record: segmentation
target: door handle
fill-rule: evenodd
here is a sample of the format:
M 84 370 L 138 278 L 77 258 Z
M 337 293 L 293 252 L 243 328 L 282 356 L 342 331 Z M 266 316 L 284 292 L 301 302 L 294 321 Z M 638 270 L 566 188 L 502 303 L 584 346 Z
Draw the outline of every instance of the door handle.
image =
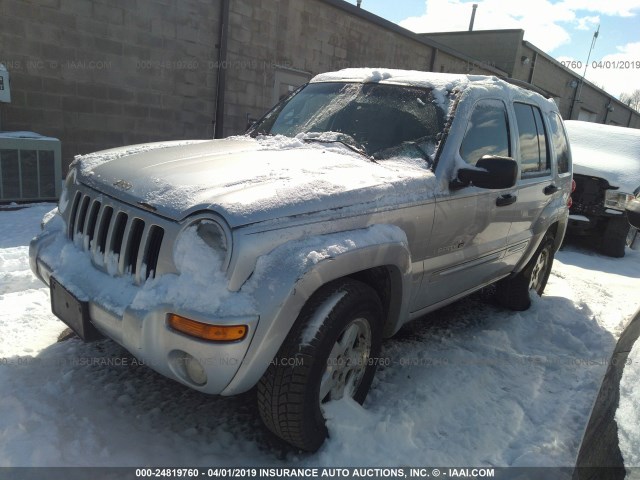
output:
M 516 202 L 517 200 L 517 196 L 510 194 L 505 194 L 497 198 L 496 203 L 497 206 L 507 206 L 512 204 Z
M 543 193 L 546 195 L 552 195 L 552 194 L 557 192 L 559 189 L 558 187 L 552 184 L 544 188 Z

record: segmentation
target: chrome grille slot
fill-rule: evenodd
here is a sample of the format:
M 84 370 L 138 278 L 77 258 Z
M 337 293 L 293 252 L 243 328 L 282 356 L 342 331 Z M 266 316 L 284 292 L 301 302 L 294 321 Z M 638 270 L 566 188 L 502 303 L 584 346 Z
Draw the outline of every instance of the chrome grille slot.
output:
M 94 195 L 77 191 L 74 197 L 68 219 L 67 234 L 71 240 L 76 240 L 76 245 L 86 251 L 91 252 L 92 262 L 99 268 L 118 275 L 133 275 L 137 284 L 155 276 L 165 232 L 164 228 L 140 217 L 138 213 L 125 206 Z
M 82 235 L 84 234 L 84 230 L 87 211 L 89 204 L 90 198 L 86 194 L 82 199 L 79 206 L 78 213 L 76 217 L 76 224 L 74 228 L 75 233 Z
M 136 274 L 138 254 L 140 249 L 142 237 L 144 230 L 144 222 L 138 218 L 134 218 L 131 223 L 129 231 L 129 235 L 127 235 L 126 249 L 123 257 L 124 261 L 124 271 L 129 272 L 133 275 Z
M 103 256 L 103 258 L 106 250 L 106 245 L 109 228 L 113 214 L 113 208 L 109 206 L 105 206 L 101 214 L 97 235 L 97 241 L 95 247 L 95 251 L 99 252 Z
M 68 235 L 71 240 L 75 239 L 74 238 L 75 231 L 74 231 L 78 208 L 81 196 L 81 192 L 76 192 L 73 202 L 68 225 Z
M 90 207 L 88 215 L 86 221 L 84 240 L 84 249 L 88 251 L 91 247 L 92 242 L 95 236 L 95 231 L 97 223 L 97 220 L 101 205 L 101 202 L 97 200 L 94 200 Z
M 114 224 L 112 225 L 113 229 L 111 237 L 111 242 L 110 246 L 109 251 L 114 253 L 116 255 L 120 255 L 126 227 L 128 218 L 127 214 L 123 212 L 119 212 L 116 217 Z
M 152 225 L 149 230 L 146 241 L 146 248 L 144 257 L 145 259 L 145 278 L 154 277 L 158 261 L 163 238 L 164 236 L 164 230 L 156 225 Z

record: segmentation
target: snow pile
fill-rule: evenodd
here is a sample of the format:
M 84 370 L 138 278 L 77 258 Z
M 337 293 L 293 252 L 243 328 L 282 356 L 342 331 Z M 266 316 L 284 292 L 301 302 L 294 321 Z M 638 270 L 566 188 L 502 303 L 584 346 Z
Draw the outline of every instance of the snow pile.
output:
M 52 235 L 52 242 L 41 250 L 41 257 L 51 269 L 54 276 L 81 300 L 92 299 L 117 315 L 122 316 L 126 307 L 130 306 L 135 309 L 151 309 L 163 304 L 170 304 L 180 308 L 211 313 L 218 312 L 222 315 L 232 313 L 255 314 L 255 308 L 251 299 L 241 294 L 235 294 L 232 300 L 226 287 L 227 281 L 221 269 L 222 259 L 198 236 L 196 227 L 187 228 L 179 238 L 175 250 L 176 267 L 181 274 L 165 274 L 149 280 L 141 287 L 136 286 L 132 274 L 116 276 L 118 257 L 107 258 L 107 273 L 100 271 L 93 266 L 91 252 L 82 250 L 68 240 L 62 219 L 57 214 L 53 220 L 46 224 L 44 235 Z M 79 244 L 84 240 L 80 235 L 73 239 Z
M 374 225 L 365 229 L 318 236 L 311 239 L 293 240 L 258 258 L 251 280 L 238 292 L 234 293 L 227 289 L 227 278 L 222 268 L 223 256 L 208 246 L 198 234 L 196 226 L 185 229 L 178 238 L 174 250 L 175 266 L 179 273 L 175 274 L 169 273 L 147 280 L 141 287 L 135 285 L 135 278 L 129 273 L 117 277 L 118 256 L 107 258 L 107 272 L 103 272 L 92 266 L 92 253 L 79 247 L 85 239 L 77 234 L 73 243 L 68 240 L 61 215 L 48 213 L 43 235 L 52 236 L 52 241 L 41 250 L 41 257 L 50 268 L 55 277 L 81 300 L 91 299 L 121 317 L 127 307 L 139 310 L 150 310 L 164 304 L 187 310 L 222 316 L 237 315 L 253 315 L 258 313 L 253 293 L 265 288 L 264 281 L 276 276 L 273 270 L 285 269 L 286 273 L 279 280 L 289 287 L 310 268 L 321 261 L 336 257 L 350 250 L 378 244 L 395 243 L 407 244 L 406 235 L 397 227 L 386 225 Z
M 222 316 L 233 313 L 250 314 L 257 312 L 252 298 L 242 293 L 232 294 L 227 288 L 227 280 L 222 268 L 223 257 L 207 245 L 197 233 L 197 227 L 190 227 L 184 231 L 178 239 L 175 249 L 175 263 L 180 274 L 166 274 L 147 281 L 133 299 L 131 307 L 135 309 L 147 310 L 152 309 L 161 304 L 168 304 L 182 309 L 210 313 L 218 312 Z
M 531 311 L 516 313 L 496 309 L 473 299 L 453 305 L 428 316 L 428 322 L 410 324 L 399 333 L 395 341 L 385 342 L 381 358 L 392 363 L 378 372 L 364 409 L 348 399 L 327 407 L 331 440 L 321 452 L 318 460 L 320 464 L 327 464 L 337 457 L 343 458 L 343 465 L 353 466 L 374 463 L 388 466 L 421 464 L 438 465 L 528 466 L 570 466 L 580 443 L 580 436 L 606 366 L 608 352 L 613 348 L 614 339 L 585 316 L 574 313 L 576 307 L 566 299 L 552 294 L 548 298 L 534 299 Z M 363 431 L 372 438 L 363 448 Z
M 620 399 L 615 419 L 618 426 L 618 431 L 619 445 L 624 461 L 626 467 L 640 467 L 640 397 L 639 393 L 640 389 L 640 340 L 637 340 L 627 358 L 620 384 Z
M 29 271 L 28 243 L 39 230 L 40 220 L 54 205 L 46 204 L 11 211 L 0 211 L 0 251 L 0 365 L 4 365 L 1 360 L 17 356 L 25 356 L 37 355 L 39 351 L 54 343 L 61 329 L 61 325 L 50 311 L 50 302 L 48 289 L 43 288 L 43 284 Z M 1 388 L 0 393 L 0 402 L 2 402 L 4 385 L 0 379 Z M 0 464 L 4 465 L 2 457 L 0 453 Z M 0 425 L 4 418 L 0 415 Z
M 634 193 L 640 186 L 640 130 L 580 121 L 564 121 L 570 141 L 574 169 L 575 173 L 600 177 L 608 180 L 612 186 L 619 187 L 621 192 Z

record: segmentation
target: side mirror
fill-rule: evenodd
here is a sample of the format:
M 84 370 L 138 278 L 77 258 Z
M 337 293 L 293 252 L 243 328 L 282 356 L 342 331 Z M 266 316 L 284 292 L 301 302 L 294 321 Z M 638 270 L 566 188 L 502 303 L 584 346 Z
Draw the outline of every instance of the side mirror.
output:
M 627 217 L 630 224 L 635 228 L 640 229 L 640 200 L 636 198 L 632 200 L 627 204 L 626 209 Z
M 458 171 L 458 179 L 461 186 L 467 186 L 471 184 L 480 188 L 491 189 L 504 189 L 513 187 L 516 184 L 518 171 L 518 165 L 516 161 L 510 157 L 490 156 L 484 156 L 476 163 L 476 169 L 468 168 L 463 168 Z

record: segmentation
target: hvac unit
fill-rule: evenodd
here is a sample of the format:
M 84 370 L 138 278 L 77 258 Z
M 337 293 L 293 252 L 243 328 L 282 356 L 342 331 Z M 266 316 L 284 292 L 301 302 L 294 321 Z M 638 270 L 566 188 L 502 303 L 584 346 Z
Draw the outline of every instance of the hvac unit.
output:
M 0 132 L 0 203 L 13 202 L 53 201 L 58 199 L 61 191 L 62 182 L 61 161 L 61 145 L 58 139 L 43 136 L 29 132 Z

